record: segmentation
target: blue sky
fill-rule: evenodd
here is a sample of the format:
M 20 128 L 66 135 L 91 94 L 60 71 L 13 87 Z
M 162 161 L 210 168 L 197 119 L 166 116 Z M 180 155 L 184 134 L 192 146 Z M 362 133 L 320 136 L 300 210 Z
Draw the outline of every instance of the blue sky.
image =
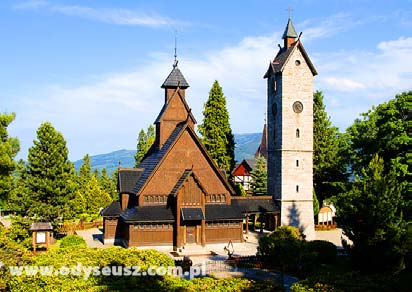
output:
M 202 121 L 202 109 L 214 80 L 218 79 L 226 96 L 232 130 L 236 133 L 261 132 L 266 106 L 266 84 L 263 76 L 271 59 L 275 57 L 288 16 L 288 7 L 293 7 L 292 19 L 297 32 L 303 32 L 301 39 L 319 74 L 315 79 L 315 89 L 324 91 L 326 109 L 334 124 L 343 131 L 363 112 L 403 91 L 412 89 L 412 1 L 362 1 L 314 0 L 292 1 L 89 1 L 4 1 L 0 1 L 0 112 L 14 112 L 18 115 L 9 128 L 10 135 L 19 137 L 21 144 L 20 158 L 27 159 L 27 149 L 33 145 L 37 129 L 44 121 L 49 121 L 66 137 L 70 160 L 80 159 L 87 153 L 93 155 L 121 149 L 135 149 L 138 132 L 154 121 L 162 106 L 164 95 L 160 86 L 173 68 L 174 40 L 176 34 L 179 67 L 190 85 L 187 94 L 187 100 L 198 122 Z

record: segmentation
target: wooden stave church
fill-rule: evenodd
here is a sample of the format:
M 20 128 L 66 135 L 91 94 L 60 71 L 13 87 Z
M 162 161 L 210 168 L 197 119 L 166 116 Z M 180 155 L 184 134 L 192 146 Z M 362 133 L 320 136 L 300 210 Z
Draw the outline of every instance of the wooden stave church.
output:
M 133 169 L 119 169 L 118 184 L 120 199 L 103 209 L 101 213 L 104 219 L 104 244 L 116 243 L 127 247 L 134 246 L 166 245 L 179 248 L 188 244 L 198 244 L 204 246 L 212 243 L 243 242 L 244 229 L 248 232 L 249 217 L 255 224 L 258 213 L 263 218 L 267 229 L 274 229 L 279 223 L 279 208 L 270 196 L 246 198 L 236 196 L 224 173 L 217 166 L 197 136 L 194 127 L 196 121 L 186 101 L 186 90 L 189 86 L 176 63 L 161 87 L 165 90 L 165 102 L 155 122 L 156 128 L 156 138 L 153 145 L 137 168 Z

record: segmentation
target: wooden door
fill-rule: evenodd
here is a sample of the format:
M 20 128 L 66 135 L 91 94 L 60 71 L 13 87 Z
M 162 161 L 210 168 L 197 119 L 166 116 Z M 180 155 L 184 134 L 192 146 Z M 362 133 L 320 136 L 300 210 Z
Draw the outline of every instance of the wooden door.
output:
M 192 243 L 196 243 L 196 226 L 191 226 L 187 225 L 186 228 L 186 243 L 188 244 Z

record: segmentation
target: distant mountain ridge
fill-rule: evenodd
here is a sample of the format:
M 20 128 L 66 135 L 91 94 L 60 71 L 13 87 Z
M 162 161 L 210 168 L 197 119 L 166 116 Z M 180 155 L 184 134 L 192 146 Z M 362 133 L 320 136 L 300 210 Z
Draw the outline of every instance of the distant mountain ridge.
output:
M 104 154 L 101 154 L 90 156 L 90 162 L 92 170 L 97 169 L 100 171 L 104 168 L 106 168 L 108 174 L 110 175 L 119 167 L 130 168 L 134 167 L 135 162 L 134 157 L 136 150 L 129 150 L 123 149 Z M 253 158 L 256 151 L 259 145 L 261 138 L 262 133 L 247 133 L 243 134 L 234 134 L 235 141 L 236 145 L 235 152 L 235 159 L 238 163 L 245 159 L 249 159 Z M 75 169 L 78 171 L 83 162 L 82 160 L 78 160 L 74 162 Z

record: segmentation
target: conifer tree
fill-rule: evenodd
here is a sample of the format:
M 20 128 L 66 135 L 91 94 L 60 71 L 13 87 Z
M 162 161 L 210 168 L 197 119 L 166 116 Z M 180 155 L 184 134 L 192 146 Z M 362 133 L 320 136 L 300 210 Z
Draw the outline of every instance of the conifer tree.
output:
M 14 113 L 9 114 L 5 113 L 0 115 L 0 207 L 2 207 L 5 202 L 8 198 L 10 191 L 12 190 L 13 178 L 12 174 L 16 167 L 16 163 L 14 159 L 20 149 L 19 142 L 17 138 L 13 138 L 8 136 L 7 128 L 11 122 L 16 118 Z
M 82 213 L 89 215 L 94 219 L 99 215 L 100 209 L 106 207 L 112 200 L 111 195 L 104 190 L 100 187 L 97 177 L 93 175 L 87 183 L 83 186 L 81 190 L 79 190 L 77 196 L 78 202 L 82 208 Z
M 86 182 L 91 179 L 92 173 L 91 169 L 90 158 L 89 154 L 86 154 L 83 159 L 83 162 L 81 166 L 80 165 L 79 173 L 80 183 L 85 182 Z
M 267 193 L 267 170 L 266 161 L 264 157 L 259 155 L 257 159 L 256 160 L 256 165 L 255 169 L 251 172 L 252 181 L 251 182 L 251 186 L 254 195 L 266 195 Z
M 117 199 L 116 186 L 116 180 L 111 177 L 108 176 L 106 168 L 103 168 L 101 172 L 101 174 L 98 178 L 99 184 L 102 189 L 103 190 L 111 196 L 113 200 Z
M 153 125 L 149 125 L 146 133 L 142 128 L 140 132 L 139 131 L 137 149 L 135 157 L 135 167 L 138 167 L 139 164 L 142 160 L 153 144 L 155 140 L 155 130 Z
M 197 128 L 202 136 L 202 141 L 205 147 L 211 156 L 220 168 L 225 170 L 229 174 L 235 165 L 234 154 L 235 143 L 229 121 L 229 114 L 226 107 L 226 98 L 223 93 L 222 88 L 216 79 L 209 93 L 208 101 L 205 103 L 203 113 L 204 116 L 203 123 Z
M 313 113 L 314 111 L 313 126 L 314 147 L 313 160 L 313 180 L 316 195 L 321 204 L 323 200 L 338 194 L 344 190 L 344 184 L 347 180 L 346 171 L 347 161 L 345 156 L 345 141 L 339 133 L 337 127 L 333 126 L 327 113 L 323 101 L 323 95 L 321 91 L 316 91 L 314 94 Z
M 26 197 L 31 203 L 28 211 L 28 215 L 47 220 L 54 221 L 59 218 L 66 219 L 72 217 L 73 213 L 72 205 L 73 201 L 75 184 L 74 179 L 74 166 L 68 159 L 68 150 L 65 139 L 61 133 L 55 130 L 51 123 L 45 122 L 37 129 L 37 140 L 34 140 L 34 145 L 29 149 L 28 158 L 24 179 L 25 187 L 28 193 Z
M 350 189 L 347 193 L 340 194 L 337 198 L 337 214 L 343 227 L 344 234 L 352 241 L 352 245 L 345 245 L 353 262 L 359 268 L 365 271 L 390 271 L 402 268 L 403 264 L 403 258 L 406 252 L 406 220 L 410 219 L 404 216 L 403 207 L 405 203 L 402 196 L 402 192 L 407 184 L 406 180 L 400 183 L 397 178 L 396 168 L 385 170 L 383 159 L 376 154 L 367 167 L 361 170 L 362 175 L 357 177 Z

